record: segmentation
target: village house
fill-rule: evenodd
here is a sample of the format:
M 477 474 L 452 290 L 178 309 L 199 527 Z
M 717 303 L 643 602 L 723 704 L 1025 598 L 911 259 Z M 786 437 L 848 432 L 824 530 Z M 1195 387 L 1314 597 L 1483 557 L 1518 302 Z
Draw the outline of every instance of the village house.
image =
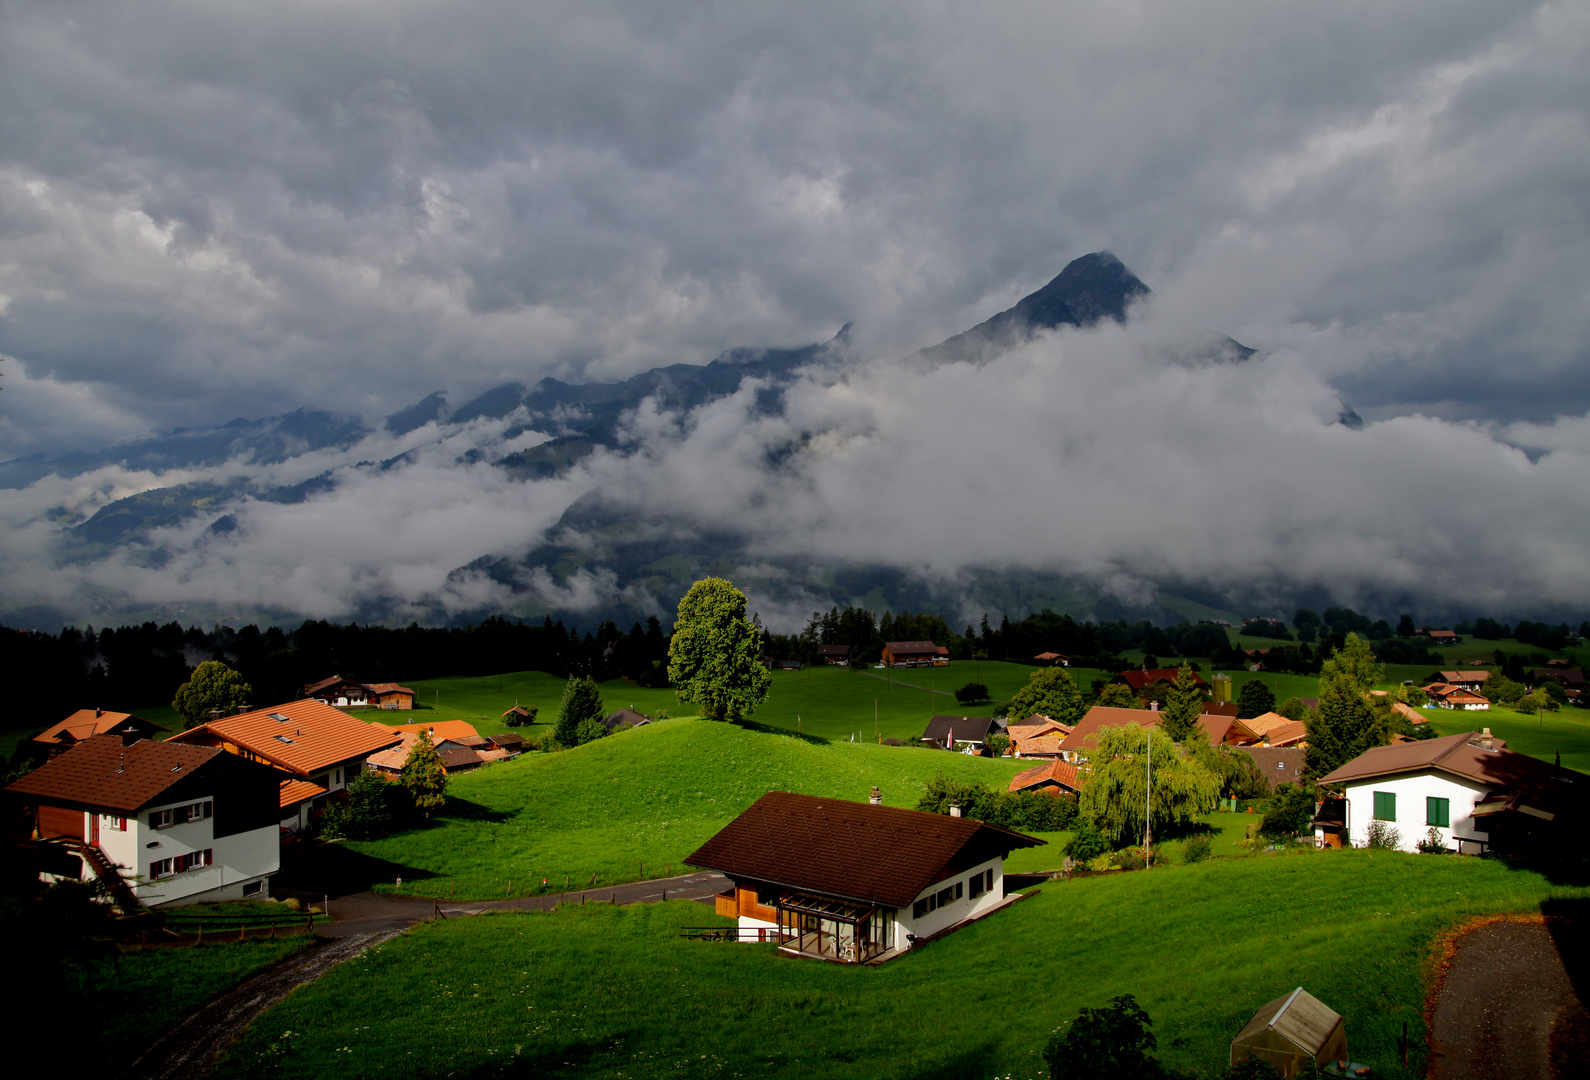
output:
M 488 758 L 482 753 L 497 749 L 477 735 L 470 738 L 476 745 L 467 745 L 463 742 L 447 738 L 433 739 L 433 747 L 447 775 L 475 770 L 490 760 L 504 760 L 510 755 L 505 751 L 499 751 Z M 401 732 L 399 744 L 390 749 L 371 754 L 365 761 L 365 769 L 393 776 L 399 775 L 421 736 L 419 732 Z
M 940 664 L 941 657 L 940 648 L 930 641 L 885 642 L 882 651 L 882 663 L 884 667 L 909 666 L 930 666 Z M 942 664 L 948 664 L 947 649 L 942 654 Z
M 1072 726 L 1059 723 L 1036 713 L 1021 724 L 1007 726 L 1006 733 L 1011 739 L 1010 753 L 1016 758 L 1057 758 L 1061 756 L 1060 743 L 1072 730 Z
M 1083 784 L 1077 765 L 1063 760 L 1050 760 L 1019 773 L 1013 778 L 1007 788 L 1008 792 L 1037 791 L 1052 795 L 1079 794 Z
M 369 706 L 370 687 L 363 683 L 341 677 L 337 675 L 303 686 L 302 697 L 306 699 L 313 699 L 334 707 L 345 708 L 364 708 Z
M 1303 724 L 1271 711 L 1256 717 L 1234 720 L 1228 743 L 1234 745 L 1289 746 L 1301 743 L 1306 739 L 1306 731 Z
M 1476 693 L 1482 691 L 1491 672 L 1484 670 L 1441 671 L 1442 680 L 1447 684 L 1457 686 Z
M 1447 709 L 1458 709 L 1470 711 L 1489 711 L 1490 703 L 1488 698 L 1459 686 L 1440 683 L 1433 683 L 1422 688 L 1429 698 L 1432 706 Z
M 1488 730 L 1372 748 L 1318 780 L 1321 786 L 1339 789 L 1340 796 L 1323 801 L 1315 821 L 1316 842 L 1322 846 L 1366 845 L 1371 825 L 1377 821 L 1398 834 L 1397 847 L 1410 852 L 1434 830 L 1444 848 L 1464 855 L 1523 850 L 1547 833 L 1573 838 L 1582 825 L 1590 777 L 1505 748 Z
M 820 645 L 815 656 L 819 662 L 834 666 L 842 666 L 848 664 L 851 653 L 851 645 Z
M 53 757 L 96 734 L 134 734 L 143 739 L 150 739 L 166 730 L 135 715 L 119 712 L 109 712 L 98 708 L 78 710 L 64 720 L 52 726 L 30 740 L 27 749 Z
M 1131 669 L 1120 672 L 1110 682 L 1126 685 L 1139 694 L 1155 683 L 1173 684 L 1178 676 L 1178 668 L 1161 668 L 1143 670 Z M 1195 685 L 1208 691 L 1208 685 L 1196 672 L 1191 675 Z
M 1068 656 L 1050 651 L 1046 651 L 1033 657 L 1037 663 L 1052 666 L 1070 667 L 1070 660 Z
M 367 689 L 367 699 L 372 706 L 386 710 L 407 711 L 414 709 L 415 691 L 395 683 L 387 682 L 386 683 L 368 684 Z
M 1236 748 L 1252 758 L 1272 791 L 1286 784 L 1300 784 L 1306 757 L 1306 749 L 1296 746 L 1277 747 L 1273 746 L 1249 745 Z
M 983 717 L 935 715 L 930 720 L 919 741 L 947 749 L 958 749 L 968 752 L 976 752 L 985 747 L 987 738 L 992 734 L 1005 732 L 1007 725 L 1004 719 Z
M 603 718 L 602 723 L 609 733 L 614 731 L 626 725 L 631 728 L 652 724 L 652 718 L 645 714 L 640 713 L 632 707 L 618 709 Z
M 1042 845 L 1044 841 L 972 819 L 885 807 L 876 787 L 868 804 L 783 792 L 768 792 L 683 861 L 689 865 L 725 874 L 733 887 L 716 898 L 717 913 L 737 919 L 741 940 L 775 940 L 785 953 L 851 963 L 879 962 L 990 913 L 1020 897 L 1004 897 L 1003 864 L 1011 850 Z
M 109 734 L 89 735 L 6 788 L 9 798 L 25 807 L 36 836 L 63 844 L 79 857 L 82 878 L 99 877 L 109 887 L 118 907 L 129 913 L 137 907 L 268 896 L 269 880 L 279 869 L 278 801 L 279 773 L 265 765 L 248 761 L 217 748 L 148 740 L 131 731 L 124 737 Z
M 239 756 L 273 766 L 281 772 L 280 825 L 290 833 L 310 825 L 312 811 L 323 807 L 329 794 L 346 789 L 371 754 L 399 745 L 402 735 L 395 729 L 353 718 L 321 701 L 307 699 L 208 722 L 173 737 L 170 741 L 217 747 Z
M 1427 633 L 1432 644 L 1446 646 L 1461 644 L 1464 640 L 1461 636 L 1450 630 L 1432 630 Z
M 1158 726 L 1159 714 L 1157 710 L 1092 706 L 1058 746 L 1060 757 L 1065 761 L 1076 763 L 1084 758 L 1094 736 L 1101 727 L 1119 727 L 1130 724 L 1143 728 Z M 1211 744 L 1217 746 L 1224 744 L 1235 718 L 1214 714 L 1202 714 L 1196 722 Z

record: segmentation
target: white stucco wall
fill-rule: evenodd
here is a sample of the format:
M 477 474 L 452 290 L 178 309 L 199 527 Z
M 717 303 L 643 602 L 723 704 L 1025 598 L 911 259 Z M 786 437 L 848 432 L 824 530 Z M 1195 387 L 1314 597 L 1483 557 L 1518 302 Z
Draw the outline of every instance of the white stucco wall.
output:
M 1400 832 L 1400 850 L 1413 852 L 1430 830 L 1426 818 L 1426 797 L 1439 797 L 1449 799 L 1449 827 L 1437 829 L 1449 849 L 1458 850 L 1457 838 L 1489 841 L 1488 833 L 1471 817 L 1474 806 L 1485 798 L 1489 789 L 1478 782 L 1440 772 L 1428 771 L 1349 784 L 1344 788 L 1348 807 L 1347 833 L 1353 846 L 1365 846 L 1369 827 L 1374 818 L 1374 792 L 1389 792 L 1396 795 L 1397 820 L 1387 823 Z M 1477 844 L 1463 844 L 1460 849 L 1465 853 L 1476 854 L 1481 850 Z
M 961 882 L 963 897 L 924 915 L 920 920 L 913 918 L 914 903 L 900 908 L 896 915 L 895 942 L 897 947 L 906 944 L 905 934 L 913 934 L 920 938 L 929 937 L 957 923 L 981 914 L 997 905 L 1003 898 L 1003 857 L 997 857 L 960 873 L 954 877 L 934 884 L 921 892 L 914 900 L 920 900 Z M 973 900 L 970 895 L 969 882 L 980 874 L 984 874 L 990 869 L 994 871 L 992 888 Z
M 157 829 L 148 824 L 151 812 L 215 799 L 208 797 L 146 807 L 136 816 L 128 816 L 126 832 L 113 829 L 113 817 L 100 818 L 99 847 L 133 886 L 134 895 L 150 906 L 200 899 L 241 899 L 243 886 L 278 873 L 280 862 L 279 830 L 276 824 L 216 839 L 213 816 Z M 157 860 L 172 859 L 207 849 L 211 850 L 211 864 L 153 880 L 148 877 L 149 865 Z

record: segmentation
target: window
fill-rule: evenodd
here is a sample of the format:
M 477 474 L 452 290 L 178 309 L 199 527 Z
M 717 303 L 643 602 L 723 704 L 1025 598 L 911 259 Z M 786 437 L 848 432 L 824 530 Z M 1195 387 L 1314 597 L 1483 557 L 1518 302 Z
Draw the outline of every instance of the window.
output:
M 203 801 L 176 808 L 172 811 L 174 822 L 179 823 L 203 819 L 212 816 L 213 803 L 209 801 Z
M 939 891 L 936 898 L 938 907 L 944 907 L 951 903 L 955 900 L 955 888 L 951 887 Z
M 149 826 L 157 829 L 169 827 L 173 824 L 173 809 L 166 809 L 151 812 L 149 816 Z
M 760 907 L 776 908 L 780 899 L 780 891 L 777 887 L 764 885 L 757 888 L 757 903 Z
M 987 890 L 991 891 L 994 883 L 994 870 L 991 868 L 986 872 Z
M 101 814 L 100 817 L 102 829 L 113 831 L 126 831 L 127 825 L 127 818 L 111 814 Z
M 957 881 L 954 887 L 955 891 L 954 899 L 959 900 L 963 898 L 963 885 L 961 882 Z
M 937 897 L 931 895 L 916 901 L 913 907 L 913 918 L 919 919 L 935 910 L 937 906 Z
M 1426 802 L 1427 807 L 1426 824 L 1430 826 L 1443 827 L 1450 827 L 1450 802 L 1449 798 L 1427 797 Z
M 270 718 L 280 723 L 284 723 L 289 722 L 289 717 L 279 712 L 272 712 L 268 714 Z
M 294 740 L 288 737 L 281 735 L 277 735 L 272 737 L 277 741 L 283 744 L 292 744 Z
M 254 881 L 244 885 L 241 893 L 245 896 L 256 896 L 262 891 L 263 881 Z
M 169 876 L 173 873 L 172 866 L 173 860 L 169 858 L 154 861 L 149 864 L 149 876 L 151 879 Z
M 1373 795 L 1374 804 L 1373 815 L 1376 820 L 1393 821 L 1397 820 L 1396 809 L 1396 793 L 1375 791 Z
M 212 849 L 206 849 L 162 861 L 170 865 L 170 873 L 180 873 L 210 865 L 212 861 Z
M 980 873 L 969 880 L 968 885 L 968 893 L 971 899 L 975 899 L 984 894 L 987 890 L 984 874 Z

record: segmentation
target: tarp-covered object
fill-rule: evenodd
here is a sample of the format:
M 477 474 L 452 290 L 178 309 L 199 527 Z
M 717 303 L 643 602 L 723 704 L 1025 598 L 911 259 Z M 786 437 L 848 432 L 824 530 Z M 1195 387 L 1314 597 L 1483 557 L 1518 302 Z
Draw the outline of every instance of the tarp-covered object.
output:
M 1313 1075 L 1315 1068 L 1334 1060 L 1346 1060 L 1348 1056 L 1344 1018 L 1299 987 L 1289 994 L 1270 1002 L 1257 1011 L 1231 1044 L 1230 1063 L 1234 1065 L 1250 1059 L 1262 1060 L 1285 1078 Z

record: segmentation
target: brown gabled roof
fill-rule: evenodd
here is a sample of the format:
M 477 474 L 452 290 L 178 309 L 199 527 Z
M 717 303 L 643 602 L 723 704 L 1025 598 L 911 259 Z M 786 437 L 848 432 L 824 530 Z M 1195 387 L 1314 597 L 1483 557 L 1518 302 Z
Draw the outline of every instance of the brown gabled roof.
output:
M 1283 747 L 1301 743 L 1307 736 L 1307 728 L 1301 721 L 1288 721 L 1284 724 L 1279 725 L 1269 730 L 1267 736 L 1270 747 Z
M 1487 680 L 1490 672 L 1483 670 L 1467 670 L 1449 671 L 1443 670 L 1441 674 L 1444 680 L 1448 683 L 1483 682 Z
M 937 655 L 937 647 L 932 641 L 900 641 L 900 642 L 887 642 L 884 647 L 896 656 L 907 655 Z
M 1140 727 L 1152 727 L 1158 723 L 1158 713 L 1150 710 L 1097 706 L 1092 706 L 1060 744 L 1064 751 L 1086 752 L 1085 744 L 1103 726 L 1119 727 L 1128 724 L 1134 724 Z
M 415 696 L 415 691 L 410 688 L 391 682 L 369 684 L 366 688 L 369 692 L 380 695 L 393 694 L 404 694 L 411 697 Z
M 1393 712 L 1403 716 L 1416 725 L 1427 722 L 1427 718 L 1415 709 L 1403 702 L 1393 702 L 1392 707 Z
M 1050 651 L 1046 651 L 1035 656 L 1034 659 L 1048 661 L 1070 659 L 1065 655 Z
M 401 734 L 387 727 L 358 720 L 318 700 L 308 699 L 212 721 L 175 736 L 170 741 L 208 745 L 233 744 L 283 769 L 303 776 L 351 759 L 361 758 L 399 743 Z
M 51 802 L 64 803 L 129 814 L 158 801 L 161 794 L 188 777 L 223 752 L 217 748 L 143 740 L 125 746 L 118 736 L 92 735 L 7 787 L 6 791 Z
M 1036 788 L 1049 783 L 1054 783 L 1073 791 L 1079 791 L 1083 783 L 1079 776 L 1077 765 L 1057 759 L 1024 771 L 1016 775 L 1009 784 L 1007 791 L 1016 792 Z
M 1482 737 L 1473 731 L 1440 738 L 1372 748 L 1320 779 L 1320 784 L 1336 784 L 1429 770 L 1440 771 L 1467 778 L 1498 789 L 1516 789 L 1521 787 L 1570 786 L 1581 792 L 1590 790 L 1590 777 L 1523 754 L 1499 748 L 1488 750 L 1474 743 Z
M 491 743 L 497 747 L 505 749 L 521 748 L 524 744 L 524 737 L 517 733 L 508 732 L 494 734 L 489 737 Z
M 1280 747 L 1246 746 L 1238 748 L 1239 752 L 1248 754 L 1254 761 L 1272 789 L 1287 783 L 1299 783 L 1305 764 L 1306 750 L 1298 747 Z
M 1056 733 L 1047 735 L 1026 738 L 1013 741 L 1016 757 L 1053 757 L 1062 753 L 1063 734 Z
M 980 742 L 999 730 L 999 723 L 994 718 L 962 716 L 936 715 L 931 718 L 924 731 L 921 740 L 943 743 L 951 734 L 956 742 Z
M 1159 669 L 1138 670 L 1134 669 L 1122 671 L 1119 676 L 1131 688 L 1139 691 L 1156 682 L 1174 683 L 1178 673 L 1177 668 L 1161 668 Z M 1195 684 L 1201 686 L 1208 686 L 1197 673 L 1193 673 Z
M 1428 632 L 1431 638 L 1438 638 L 1442 639 L 1459 637 L 1454 631 L 1446 630 L 1433 630 Z
M 307 698 L 316 696 L 322 691 L 338 685 L 344 685 L 369 690 L 368 686 L 355 680 L 346 679 L 339 675 L 335 675 L 311 684 L 307 684 L 303 689 L 303 696 Z
M 1072 727 L 1035 714 L 1022 724 L 1012 724 L 1007 727 L 1006 734 L 1015 742 L 1051 735 L 1056 735 L 1062 738 L 1071 732 Z
M 521 706 L 515 705 L 500 715 L 503 718 L 516 715 L 526 719 L 530 714 L 528 709 Z
M 146 737 L 153 732 L 165 730 L 132 714 L 91 709 L 80 709 L 64 720 L 52 726 L 34 737 L 32 741 L 54 745 L 80 742 L 96 734 L 108 734 L 129 721 Z
M 976 820 L 783 792 L 768 792 L 684 860 L 687 864 L 724 873 L 732 878 L 767 882 L 839 898 L 899 908 L 907 906 L 928 886 L 958 871 L 1019 847 L 1035 847 L 1046 842 Z

